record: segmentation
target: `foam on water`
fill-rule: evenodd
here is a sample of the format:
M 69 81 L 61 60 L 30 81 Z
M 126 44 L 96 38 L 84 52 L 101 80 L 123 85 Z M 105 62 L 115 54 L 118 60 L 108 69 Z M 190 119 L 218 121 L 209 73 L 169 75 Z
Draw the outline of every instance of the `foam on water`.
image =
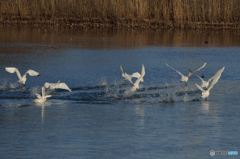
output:
M 189 100 L 188 94 L 186 92 L 184 96 L 183 95 L 183 100 L 184 102 L 188 102 Z
M 10 83 L 9 86 L 10 89 L 14 89 L 18 87 L 19 87 L 19 83 Z
M 6 89 L 7 81 L 5 78 L 3 82 L 0 86 L 0 90 L 5 90 Z
M 100 86 L 107 86 L 107 78 L 106 77 L 102 77 L 101 79 L 100 77 L 100 82 L 96 85 Z
M 32 97 L 36 97 L 36 94 L 41 94 L 41 88 L 37 86 L 38 87 L 34 87 L 30 88 L 29 92 L 30 90 L 30 96 Z

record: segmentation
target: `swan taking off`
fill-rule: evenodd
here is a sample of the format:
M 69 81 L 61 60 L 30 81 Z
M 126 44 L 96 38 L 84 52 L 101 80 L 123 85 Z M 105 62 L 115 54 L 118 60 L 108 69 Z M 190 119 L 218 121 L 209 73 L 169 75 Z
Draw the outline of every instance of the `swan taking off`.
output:
M 206 98 L 210 95 L 210 91 L 218 81 L 221 76 L 221 73 L 224 71 L 225 67 L 225 66 L 217 72 L 213 77 L 214 77 L 212 82 L 210 86 L 209 86 L 207 90 L 204 90 L 202 87 L 195 83 L 195 84 L 199 89 L 200 90 L 202 91 L 202 96 L 200 97 L 205 98 Z
M 145 76 L 145 68 L 143 64 L 142 65 L 142 69 L 140 77 L 139 77 L 133 85 L 133 87 L 131 89 L 132 93 L 133 92 L 139 89 L 139 85 L 140 81 L 143 81 L 143 77 Z
M 204 88 L 208 88 L 209 84 L 211 81 L 212 80 L 216 77 L 217 74 L 216 74 L 212 77 L 210 78 L 206 81 L 202 79 L 203 78 L 195 74 L 189 69 L 187 70 L 197 77 L 202 81 L 201 87 Z
M 41 76 L 41 74 L 35 71 L 30 69 L 22 76 L 21 75 L 18 69 L 14 67 L 5 67 L 5 70 L 10 73 L 15 73 L 15 71 L 19 79 L 18 83 L 19 81 L 20 84 L 24 84 L 24 86 L 27 79 L 27 74 L 29 74 L 31 76 Z
M 64 83 L 60 83 L 60 81 L 56 82 L 58 83 L 51 83 L 45 82 L 44 87 L 46 88 L 50 88 L 50 90 L 60 89 L 64 89 L 70 91 L 71 93 L 71 89 Z
M 124 79 L 127 80 L 131 82 L 133 84 L 132 80 L 133 76 L 135 78 L 140 78 L 141 75 L 137 72 L 133 73 L 132 75 L 128 75 L 124 70 L 121 64 L 120 67 L 121 71 L 122 69 L 122 76 L 126 78 Z M 141 82 L 143 82 L 143 78 L 142 77 Z
M 51 97 L 53 95 L 45 95 L 45 87 L 42 87 L 42 97 L 40 94 L 36 94 L 37 98 L 37 99 L 34 100 L 34 103 L 42 103 L 46 102 L 47 98 Z
M 206 63 L 203 63 L 205 64 L 194 71 L 192 72 L 188 72 L 190 73 L 186 76 L 185 77 L 182 73 L 175 69 L 170 66 L 166 63 L 166 65 L 175 71 L 182 76 L 180 81 L 183 82 L 185 82 L 186 83 L 191 75 L 196 72 L 205 67 Z

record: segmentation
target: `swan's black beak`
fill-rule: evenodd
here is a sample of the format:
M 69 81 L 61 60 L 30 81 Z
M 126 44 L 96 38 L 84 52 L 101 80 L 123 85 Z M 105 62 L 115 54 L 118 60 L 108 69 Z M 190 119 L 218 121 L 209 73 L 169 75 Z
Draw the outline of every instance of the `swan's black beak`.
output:
M 40 72 L 37 76 L 41 76 Z

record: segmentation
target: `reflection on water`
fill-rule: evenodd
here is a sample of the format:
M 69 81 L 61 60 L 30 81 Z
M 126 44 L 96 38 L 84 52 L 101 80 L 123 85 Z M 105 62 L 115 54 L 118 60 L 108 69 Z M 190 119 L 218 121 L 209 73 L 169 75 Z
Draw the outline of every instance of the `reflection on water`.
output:
M 203 101 L 202 102 L 202 109 L 203 113 L 208 113 L 209 111 L 209 102 L 205 100 Z
M 142 125 L 146 124 L 144 122 L 145 118 L 144 120 L 145 116 L 145 107 L 140 105 L 136 105 L 135 110 L 136 114 L 140 116 L 141 125 Z
M 51 49 L 58 49 L 64 47 L 73 47 L 85 49 L 115 49 L 119 48 L 126 49 L 141 48 L 151 46 L 182 46 L 187 47 L 196 46 L 200 47 L 213 46 L 223 47 L 238 46 L 240 45 L 239 36 L 239 32 L 235 31 L 225 30 L 189 30 L 185 31 L 181 30 L 161 30 L 131 29 L 133 28 L 125 29 L 111 29 L 105 28 L 79 29 L 71 29 L 49 28 L 42 28 L 20 27 L 9 27 L 0 26 L 0 43 L 5 43 L 0 45 L 1 49 L 7 49 L 3 46 L 10 48 L 16 44 L 13 43 L 18 43 L 18 52 L 22 49 L 30 50 L 24 52 L 27 53 L 35 48 L 44 47 Z M 57 44 L 65 44 L 69 44 L 60 46 Z M 33 42 L 37 45 L 32 45 Z M 31 45 L 27 44 L 31 43 Z

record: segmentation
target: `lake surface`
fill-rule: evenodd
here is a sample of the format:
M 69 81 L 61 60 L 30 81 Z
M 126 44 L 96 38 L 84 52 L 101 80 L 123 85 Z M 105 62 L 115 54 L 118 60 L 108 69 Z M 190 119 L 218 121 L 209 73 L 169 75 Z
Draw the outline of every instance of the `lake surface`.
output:
M 163 31 L 102 29 L 97 28 L 73 29 L 46 28 L 10 27 L 0 26 L 0 33 L 0 152 L 1 158 L 150 158 L 211 158 L 209 150 L 222 151 L 240 151 L 240 127 L 240 48 L 239 35 L 234 32 L 222 31 L 179 31 L 167 30 Z M 211 77 L 220 69 L 225 66 L 222 76 L 211 91 L 208 101 L 201 99 L 201 93 L 192 81 L 188 80 L 187 85 L 180 82 L 180 75 L 165 65 L 166 62 L 171 66 L 184 74 L 188 74 L 187 68 L 194 70 L 201 66 L 206 62 L 206 66 L 196 74 L 200 76 L 204 75 L 206 80 Z M 45 91 L 53 96 L 43 104 L 33 104 L 37 93 L 41 94 L 41 88 L 45 82 L 55 83 L 59 80 L 66 83 L 72 90 L 71 92 L 65 90 Z M 132 86 L 130 82 L 124 80 L 120 67 L 121 63 L 127 73 L 141 72 L 142 64 L 144 64 L 146 73 L 138 91 L 132 93 L 128 93 Z M 28 77 L 25 86 L 17 84 L 18 79 L 16 74 L 11 74 L 5 71 L 4 67 L 16 67 L 23 74 L 30 68 L 40 73 L 41 77 Z M 200 79 L 192 75 L 193 80 L 197 83 L 201 83 Z M 236 158 L 240 156 L 216 156 L 222 158 Z

